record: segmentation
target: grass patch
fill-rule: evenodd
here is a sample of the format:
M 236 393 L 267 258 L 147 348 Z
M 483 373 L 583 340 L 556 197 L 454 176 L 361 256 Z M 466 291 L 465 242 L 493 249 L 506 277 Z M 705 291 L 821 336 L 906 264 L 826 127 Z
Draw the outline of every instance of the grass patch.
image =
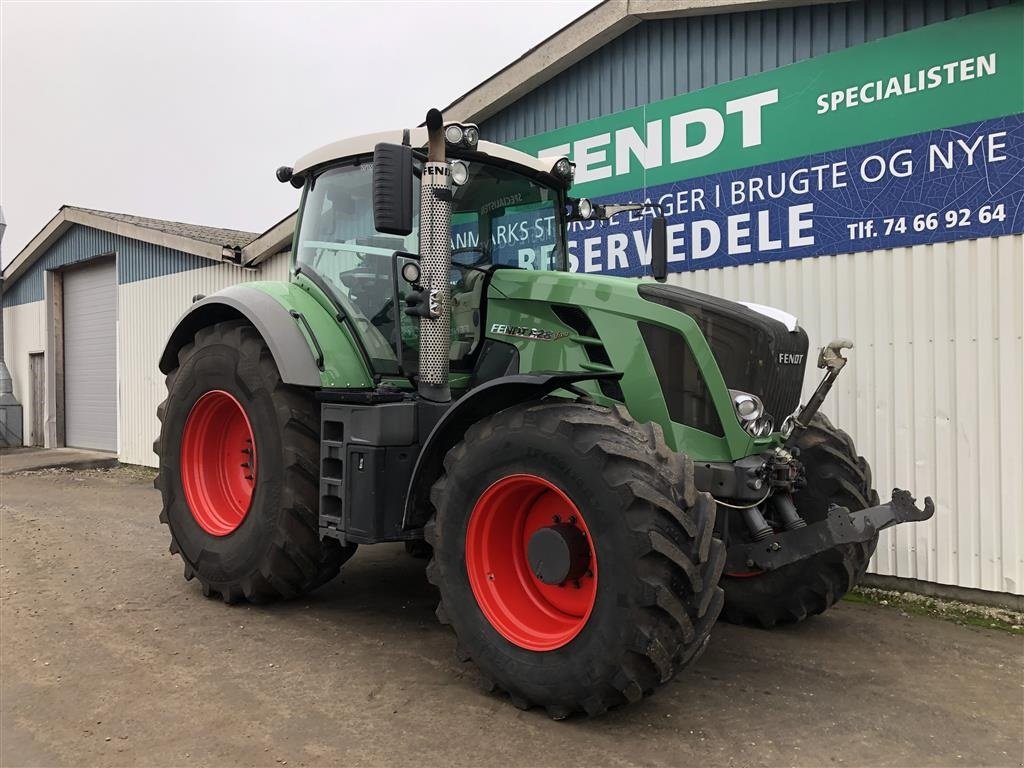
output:
M 1007 609 L 987 606 L 903 592 L 864 587 L 857 587 L 842 598 L 847 602 L 870 604 L 896 609 L 907 614 L 927 616 L 947 620 L 963 626 L 973 626 L 1004 631 L 1019 635 L 1024 635 L 1024 614 Z
M 127 464 L 119 464 L 118 466 L 108 469 L 90 470 L 99 474 L 105 474 L 109 476 L 150 481 L 154 480 L 158 473 L 158 469 L 141 465 Z
M 51 467 L 36 469 L 23 470 L 11 473 L 15 476 L 27 477 L 40 476 L 64 476 L 80 478 L 103 478 L 145 481 L 152 482 L 158 473 L 157 469 L 140 465 L 124 464 L 119 464 L 113 467 L 89 469 L 83 469 L 72 467 Z

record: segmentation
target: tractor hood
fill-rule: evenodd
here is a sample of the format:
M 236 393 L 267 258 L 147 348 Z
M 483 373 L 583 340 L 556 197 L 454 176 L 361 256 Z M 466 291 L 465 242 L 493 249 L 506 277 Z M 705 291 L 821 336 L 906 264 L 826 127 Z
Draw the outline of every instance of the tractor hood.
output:
M 623 372 L 622 387 L 631 410 L 650 397 L 650 378 L 658 378 L 672 422 L 729 438 L 736 421 L 730 389 L 759 396 L 776 427 L 798 407 L 808 348 L 808 336 L 789 316 L 779 319 L 764 311 L 677 286 L 598 275 L 508 269 L 493 272 L 492 298 L 504 298 L 510 311 L 500 319 L 507 325 L 494 328 L 495 314 L 488 315 L 488 331 L 496 338 L 522 334 L 525 327 L 533 338 L 553 340 L 537 345 L 545 359 L 532 363 L 537 370 L 573 364 L 571 347 L 580 346 L 588 353 L 581 366 L 587 370 L 611 370 Z M 736 441 L 735 450 L 749 450 Z M 652 410 L 649 420 L 661 420 Z M 604 351 L 595 353 L 599 342 Z

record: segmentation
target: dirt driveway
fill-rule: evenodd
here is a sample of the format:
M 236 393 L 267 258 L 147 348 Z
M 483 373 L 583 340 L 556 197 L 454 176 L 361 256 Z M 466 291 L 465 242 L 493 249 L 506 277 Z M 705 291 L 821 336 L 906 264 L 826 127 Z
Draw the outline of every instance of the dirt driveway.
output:
M 267 607 L 228 606 L 203 598 L 196 582 L 183 582 L 180 561 L 167 553 L 167 533 L 156 521 L 159 499 L 146 479 L 118 470 L 0 476 L 0 761 L 4 765 L 413 765 L 417 766 L 792 765 L 1021 765 L 1024 751 L 1024 644 L 1019 636 L 917 616 L 878 606 L 848 603 L 802 626 L 770 633 L 720 624 L 704 657 L 653 699 L 596 720 L 550 721 L 541 710 L 519 712 L 506 699 L 478 691 L 472 666 L 455 661 L 453 636 L 433 618 L 435 599 L 419 562 L 392 545 L 362 549 L 335 581 L 303 601 Z

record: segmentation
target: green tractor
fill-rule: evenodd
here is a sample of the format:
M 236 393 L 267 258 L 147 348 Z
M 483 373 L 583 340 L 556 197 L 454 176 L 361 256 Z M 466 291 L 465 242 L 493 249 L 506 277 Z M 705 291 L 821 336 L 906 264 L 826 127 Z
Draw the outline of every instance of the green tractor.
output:
M 568 272 L 566 229 L 571 220 L 597 220 L 651 208 L 649 204 L 604 205 L 569 197 L 574 168 L 567 158 L 539 158 L 480 140 L 477 126 L 449 123 L 431 109 L 425 127 L 346 140 L 320 148 L 277 175 L 302 191 L 289 282 L 249 282 L 197 300 L 179 321 L 159 359 L 169 394 L 159 409 L 158 478 L 172 548 L 208 596 L 259 603 L 300 595 L 332 579 L 360 545 L 399 541 L 430 556 L 427 577 L 439 590 L 438 618 L 455 630 L 460 658 L 474 660 L 489 688 L 504 689 L 518 707 L 541 706 L 557 719 L 581 710 L 592 716 L 652 693 L 703 652 L 717 617 L 769 627 L 822 613 L 863 575 L 882 527 L 932 516 L 931 499 L 920 512 L 906 491 L 879 506 L 868 466 L 847 435 L 816 412 L 845 361 L 840 340 L 823 349 L 818 364 L 828 372 L 812 399 L 798 407 L 809 340 L 794 318 L 771 308 L 735 303 L 665 284 L 666 220 L 648 209 L 651 281 Z

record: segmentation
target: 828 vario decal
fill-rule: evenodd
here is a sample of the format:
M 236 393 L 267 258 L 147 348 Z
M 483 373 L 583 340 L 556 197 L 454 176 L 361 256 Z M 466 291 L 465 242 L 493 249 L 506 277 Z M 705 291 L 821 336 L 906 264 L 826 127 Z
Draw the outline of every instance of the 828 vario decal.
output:
M 491 326 L 490 332 L 494 335 L 499 335 L 536 340 L 553 341 L 569 336 L 568 332 L 555 331 L 539 328 L 524 326 L 518 326 L 496 323 Z

